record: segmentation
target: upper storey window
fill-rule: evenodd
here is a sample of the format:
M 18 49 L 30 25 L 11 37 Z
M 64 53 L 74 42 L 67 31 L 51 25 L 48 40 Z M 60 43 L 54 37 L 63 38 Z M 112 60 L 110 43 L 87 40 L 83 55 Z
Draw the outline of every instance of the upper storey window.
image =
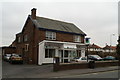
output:
M 26 34 L 24 37 L 24 41 L 28 41 L 28 36 Z
M 74 37 L 74 41 L 77 42 L 81 42 L 81 36 L 75 35 Z
M 46 31 L 46 39 L 52 40 L 56 40 L 56 32 Z
M 18 43 L 22 42 L 21 41 L 21 37 L 18 37 Z

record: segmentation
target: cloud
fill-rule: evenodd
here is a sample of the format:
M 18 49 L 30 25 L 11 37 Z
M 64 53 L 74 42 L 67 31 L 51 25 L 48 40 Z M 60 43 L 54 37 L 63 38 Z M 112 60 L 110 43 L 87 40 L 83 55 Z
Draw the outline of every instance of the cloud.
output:
M 102 46 L 106 43 L 110 44 L 109 43 L 109 35 L 113 33 L 117 34 L 117 19 L 118 15 L 117 6 L 117 2 L 38 2 L 40 3 L 36 2 L 18 2 L 20 3 L 12 2 L 4 2 L 2 6 L 2 13 L 3 19 L 2 17 L 3 29 L 3 38 L 2 36 L 3 41 L 3 45 L 9 45 L 15 38 L 15 34 L 21 31 L 23 27 L 27 17 L 31 12 L 31 10 L 33 7 L 37 8 L 37 15 L 49 18 L 60 20 L 73 23 L 79 27 L 82 30 L 89 36 L 91 37 L 91 43 L 96 43 Z M 112 43 L 115 45 L 116 43 L 117 42 Z M 117 40 L 116 38 L 115 40 Z M 8 38 L 10 39 L 7 39 Z

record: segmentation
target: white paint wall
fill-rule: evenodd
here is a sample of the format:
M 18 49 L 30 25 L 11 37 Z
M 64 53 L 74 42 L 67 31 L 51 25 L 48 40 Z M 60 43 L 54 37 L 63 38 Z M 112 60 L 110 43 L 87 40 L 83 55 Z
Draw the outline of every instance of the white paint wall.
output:
M 39 45 L 39 52 L 38 57 L 39 55 L 38 60 L 38 65 L 42 65 L 44 63 L 53 63 L 53 58 L 45 58 L 45 51 L 44 42 L 40 44 Z
M 81 51 L 81 57 L 85 57 L 85 48 L 82 48 Z
M 77 48 L 75 44 L 64 44 L 63 47 L 66 48 L 75 48 L 76 49 Z
M 39 44 L 39 52 L 38 57 L 39 55 L 38 60 L 38 65 L 42 65 L 44 57 L 45 50 L 44 47 L 44 43 L 40 43 L 42 44 Z

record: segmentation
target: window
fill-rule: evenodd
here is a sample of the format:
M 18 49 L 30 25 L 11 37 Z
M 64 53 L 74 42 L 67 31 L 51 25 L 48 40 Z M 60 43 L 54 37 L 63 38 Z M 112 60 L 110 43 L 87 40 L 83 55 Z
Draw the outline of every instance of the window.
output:
M 74 37 L 75 42 L 81 42 L 81 37 L 76 35 Z
M 56 33 L 55 32 L 47 31 L 46 32 L 46 39 L 55 40 L 56 40 Z
M 27 41 L 28 40 L 28 36 L 26 34 L 24 37 L 24 41 Z
M 21 39 L 22 38 L 18 37 L 18 41 L 20 44 L 21 40 Z
M 65 49 L 64 56 L 64 57 L 68 57 L 68 53 L 70 53 L 66 50 Z
M 55 49 L 45 49 L 45 58 L 51 58 L 55 57 Z
M 25 44 L 25 51 L 28 51 L 29 47 L 29 44 Z

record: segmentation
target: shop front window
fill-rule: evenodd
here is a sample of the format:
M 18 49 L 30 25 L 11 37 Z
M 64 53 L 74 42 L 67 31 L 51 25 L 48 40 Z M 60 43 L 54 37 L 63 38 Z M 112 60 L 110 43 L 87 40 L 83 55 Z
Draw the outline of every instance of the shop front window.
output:
M 55 57 L 55 49 L 45 49 L 45 58 L 51 58 Z

